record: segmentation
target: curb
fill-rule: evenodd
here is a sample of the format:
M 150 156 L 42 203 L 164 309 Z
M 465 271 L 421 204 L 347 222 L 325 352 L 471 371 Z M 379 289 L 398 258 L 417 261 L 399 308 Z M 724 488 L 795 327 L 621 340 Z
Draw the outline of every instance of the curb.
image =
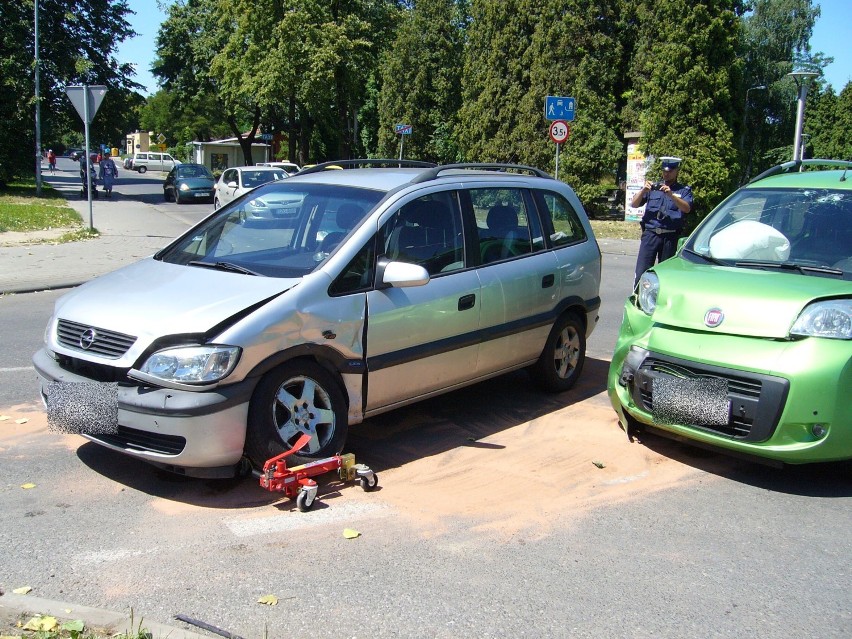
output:
M 25 595 L 6 593 L 0 597 L 0 619 L 13 618 L 23 615 L 49 615 L 63 621 L 75 620 L 79 619 L 83 621 L 87 630 L 94 628 L 103 628 L 109 630 L 111 634 L 126 634 L 133 637 L 140 628 L 147 630 L 154 639 L 210 639 L 210 635 L 198 633 L 178 627 L 146 621 L 144 616 L 135 612 L 124 614 L 86 606 L 77 605 Z

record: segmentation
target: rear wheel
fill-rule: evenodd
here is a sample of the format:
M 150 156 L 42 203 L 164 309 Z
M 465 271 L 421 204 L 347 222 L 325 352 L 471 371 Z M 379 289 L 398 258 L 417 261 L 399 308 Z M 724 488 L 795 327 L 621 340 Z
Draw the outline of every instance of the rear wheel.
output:
M 147 167 L 143 165 L 138 168 L 138 172 L 141 174 L 143 174 L 147 171 Z
M 260 468 L 269 459 L 291 448 L 304 433 L 311 436 L 310 442 L 298 453 L 286 459 L 295 463 L 331 456 L 341 451 L 346 439 L 348 428 L 347 408 L 341 386 L 332 374 L 314 362 L 306 360 L 294 360 L 274 369 L 265 375 L 256 389 L 251 401 L 246 439 L 246 454 L 256 468 Z
M 585 333 L 582 325 L 575 315 L 567 314 L 559 318 L 552 328 L 538 362 L 529 369 L 530 374 L 537 384 L 546 390 L 554 392 L 562 392 L 573 387 L 580 375 L 584 364 L 586 348 Z
M 214 197 L 213 203 L 214 205 L 214 210 L 216 210 L 220 208 L 221 204 L 218 197 Z

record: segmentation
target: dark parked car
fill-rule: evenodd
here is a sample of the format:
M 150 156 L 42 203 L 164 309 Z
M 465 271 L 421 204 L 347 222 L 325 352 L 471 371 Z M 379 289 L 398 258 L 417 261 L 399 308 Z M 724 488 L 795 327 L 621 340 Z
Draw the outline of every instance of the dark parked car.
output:
M 67 153 L 68 153 L 68 157 L 72 160 L 77 161 L 84 155 L 85 151 L 80 149 L 69 149 Z
M 205 165 L 188 163 L 178 165 L 171 169 L 163 185 L 165 201 L 173 200 L 179 204 L 189 201 L 196 201 L 203 198 L 213 203 L 215 179 L 211 171 Z

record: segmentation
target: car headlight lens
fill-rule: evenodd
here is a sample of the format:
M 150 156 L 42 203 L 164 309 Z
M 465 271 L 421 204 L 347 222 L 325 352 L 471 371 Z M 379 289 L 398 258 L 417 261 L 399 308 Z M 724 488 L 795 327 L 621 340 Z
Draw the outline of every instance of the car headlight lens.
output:
M 649 316 L 653 314 L 656 307 L 659 290 L 659 280 L 655 273 L 651 272 L 646 272 L 641 277 L 638 284 L 638 301 L 640 309 Z
M 790 331 L 790 335 L 801 336 L 806 336 L 848 340 L 852 339 L 852 300 L 830 300 L 812 303 L 805 308 L 794 323 Z
M 249 201 L 249 205 L 252 207 L 257 208 L 267 208 L 267 204 L 262 200 L 260 199 L 254 199 Z
M 181 183 L 179 187 L 180 190 L 183 191 L 188 191 L 190 190 L 190 186 L 186 183 Z
M 210 345 L 212 346 L 193 346 L 169 348 L 152 354 L 143 365 L 140 371 L 165 381 L 193 384 L 211 383 L 226 377 L 235 367 L 241 352 L 240 347 Z

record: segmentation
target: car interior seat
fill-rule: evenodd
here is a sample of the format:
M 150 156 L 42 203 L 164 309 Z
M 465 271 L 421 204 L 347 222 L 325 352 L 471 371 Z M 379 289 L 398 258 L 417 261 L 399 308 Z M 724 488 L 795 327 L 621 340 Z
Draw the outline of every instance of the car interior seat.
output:
M 491 207 L 486 217 L 487 230 L 483 233 L 483 237 L 480 243 L 480 247 L 483 263 L 489 263 L 529 251 L 529 235 L 519 224 L 519 217 L 515 208 L 509 205 L 499 204 Z M 526 250 L 519 250 L 525 240 Z
M 321 242 L 319 251 L 329 253 L 336 247 L 364 216 L 364 209 L 357 205 L 350 203 L 344 203 L 339 206 L 335 216 L 335 222 L 338 228 L 343 229 L 342 231 L 336 231 L 328 233 Z

